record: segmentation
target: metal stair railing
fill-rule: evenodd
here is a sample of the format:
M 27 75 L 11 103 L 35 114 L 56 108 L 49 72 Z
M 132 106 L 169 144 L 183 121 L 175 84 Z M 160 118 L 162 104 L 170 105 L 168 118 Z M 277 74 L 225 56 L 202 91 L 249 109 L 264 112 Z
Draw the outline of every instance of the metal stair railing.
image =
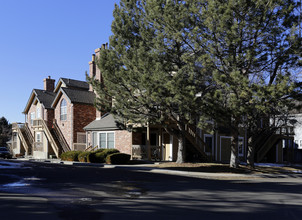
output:
M 289 133 L 288 130 L 289 127 L 282 127 L 275 130 L 274 131 L 261 146 L 257 152 L 256 151 L 257 157 L 257 162 L 260 162 L 272 147 L 281 139 L 293 139 L 293 137 L 288 135 L 293 135 Z M 285 129 L 285 132 L 283 132 L 283 129 Z
M 29 147 L 25 137 L 21 129 L 17 123 L 13 123 L 12 127 L 18 135 L 24 147 L 26 152 L 29 152 L 30 147 Z
M 25 123 L 23 128 L 26 135 L 31 146 L 33 146 L 34 140 L 34 138 L 29 128 L 28 123 Z
M 50 143 L 55 153 L 57 158 L 59 158 L 59 149 L 60 149 L 55 140 L 49 129 L 44 120 L 40 119 L 36 119 L 35 121 L 34 119 L 34 126 L 39 127 L 41 127 L 44 131 L 48 140 Z
M 190 124 L 187 124 L 185 127 L 185 135 L 187 139 L 191 142 L 196 150 L 201 153 L 204 158 L 208 159 L 212 156 L 211 155 L 207 155 L 203 149 L 198 145 L 197 141 L 199 141 L 204 148 L 207 152 L 211 152 L 211 151 L 208 146 L 207 146 L 202 138 L 197 134 L 196 133 L 196 127 Z
M 60 144 L 64 153 L 65 152 L 71 151 L 71 150 L 60 129 L 56 122 L 56 120 L 54 120 L 53 123 L 53 130 L 56 136 L 56 137 Z

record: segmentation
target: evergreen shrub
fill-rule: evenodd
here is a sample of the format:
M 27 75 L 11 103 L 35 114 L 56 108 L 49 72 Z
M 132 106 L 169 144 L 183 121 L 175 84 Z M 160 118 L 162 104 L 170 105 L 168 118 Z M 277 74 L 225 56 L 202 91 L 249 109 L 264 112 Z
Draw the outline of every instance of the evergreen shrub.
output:
M 78 161 L 83 162 L 90 162 L 88 158 L 89 156 L 92 152 L 86 151 L 82 152 L 78 155 Z
M 100 150 L 95 151 L 94 155 L 91 156 L 95 163 L 105 163 L 106 161 L 106 157 L 111 154 L 115 153 L 119 153 L 119 150 L 115 149 L 98 149 Z
M 82 152 L 80 151 L 70 151 L 62 153 L 60 157 L 62 160 L 69 161 L 78 161 L 78 155 Z
M 109 154 L 106 158 L 106 163 L 109 164 L 128 164 L 130 160 L 131 156 L 129 154 L 119 153 L 115 153 L 113 154 Z

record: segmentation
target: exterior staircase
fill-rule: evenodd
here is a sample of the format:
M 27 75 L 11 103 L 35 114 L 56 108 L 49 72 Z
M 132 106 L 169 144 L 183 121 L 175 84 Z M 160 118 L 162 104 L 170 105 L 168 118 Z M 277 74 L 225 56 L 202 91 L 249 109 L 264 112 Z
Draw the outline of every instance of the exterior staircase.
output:
M 255 160 L 257 162 L 261 162 L 272 147 L 276 145 L 279 141 L 284 140 L 293 140 L 293 133 L 289 132 L 288 133 L 288 128 L 284 128 L 285 127 L 281 128 L 280 128 L 277 130 L 269 133 L 269 134 L 262 136 L 256 141 L 255 156 L 256 157 Z M 284 132 L 283 133 L 283 129 L 286 131 Z
M 24 148 L 27 155 L 27 156 L 32 155 L 33 146 L 34 142 L 34 140 L 33 136 L 28 127 L 27 123 L 23 124 L 17 123 L 13 123 L 12 126 L 12 130 L 17 133 L 22 144 L 22 145 Z
M 191 124 L 187 124 L 185 127 L 185 136 L 186 138 L 194 148 L 194 149 L 198 151 L 198 152 L 201 156 L 203 161 L 211 161 L 212 159 L 212 155 L 207 155 L 204 150 L 205 148 L 207 152 L 211 152 L 211 151 L 205 143 L 203 139 L 196 133 L 196 126 L 195 126 Z M 200 145 L 201 143 L 201 147 Z
M 57 124 L 55 120 L 53 122 L 53 126 L 50 131 L 51 131 L 52 134 L 55 139 L 55 140 L 60 147 L 61 145 L 60 152 L 60 153 L 65 152 L 71 151 L 71 150 L 61 131 Z
M 59 135 L 59 128 L 55 124 L 53 128 L 49 128 L 43 119 L 37 119 L 35 120 L 34 121 L 34 127 L 38 128 L 44 131 L 45 134 L 56 156 L 58 159 L 62 152 L 68 151 L 69 147 L 68 144 L 67 146 L 63 142 L 60 136 Z M 68 148 L 66 147 L 68 146 Z

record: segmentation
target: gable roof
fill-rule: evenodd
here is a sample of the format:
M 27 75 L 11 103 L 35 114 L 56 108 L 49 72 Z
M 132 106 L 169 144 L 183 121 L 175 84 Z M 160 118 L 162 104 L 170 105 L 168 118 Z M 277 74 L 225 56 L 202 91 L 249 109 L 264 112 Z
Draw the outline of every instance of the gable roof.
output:
M 114 118 L 112 114 L 107 114 L 109 115 L 106 115 L 100 119 L 99 120 L 95 120 L 86 126 L 85 125 L 84 130 L 97 131 L 103 131 L 114 130 L 118 130 L 122 129 L 118 126 L 118 123 Z
M 52 108 L 51 105 L 56 95 L 54 92 L 47 91 L 38 89 L 33 89 L 33 90 L 27 103 L 25 108 L 23 112 L 25 114 L 29 111 L 30 107 L 35 100 L 36 100 L 41 103 L 44 107 L 46 109 L 50 109 Z
M 63 94 L 68 98 L 69 102 L 74 103 L 79 103 L 83 104 L 94 105 L 95 99 L 95 93 L 90 91 L 83 90 L 79 90 L 75 89 L 62 87 L 57 94 L 52 103 L 51 105 L 54 109 L 57 104 L 60 98 Z
M 89 90 L 89 84 L 87 82 L 83 81 L 77 80 L 66 78 L 60 78 L 55 88 L 54 92 L 56 92 L 57 93 L 61 87 L 72 88 L 80 90 Z
M 35 94 L 36 92 L 37 97 L 44 106 L 46 108 L 51 108 L 51 105 L 54 99 L 56 94 L 54 92 L 44 91 L 46 90 L 35 89 Z

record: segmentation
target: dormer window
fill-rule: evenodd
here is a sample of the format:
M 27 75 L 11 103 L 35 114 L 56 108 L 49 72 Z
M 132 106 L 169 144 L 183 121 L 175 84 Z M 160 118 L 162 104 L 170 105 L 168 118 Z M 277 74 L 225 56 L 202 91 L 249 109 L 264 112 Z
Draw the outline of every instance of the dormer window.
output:
M 65 99 L 64 98 L 61 102 L 60 109 L 60 119 L 63 120 L 67 120 L 67 103 Z

